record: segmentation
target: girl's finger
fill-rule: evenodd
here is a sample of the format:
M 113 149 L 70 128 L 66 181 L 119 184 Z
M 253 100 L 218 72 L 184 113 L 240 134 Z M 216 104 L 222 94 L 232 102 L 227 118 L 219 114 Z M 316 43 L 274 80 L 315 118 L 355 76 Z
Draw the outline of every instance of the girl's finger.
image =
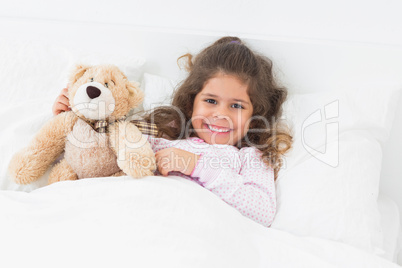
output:
M 68 88 L 63 88 L 62 92 L 60 93 L 68 99 Z
M 165 169 L 161 169 L 163 170 L 159 172 L 164 176 L 167 176 L 168 175 L 168 171 Z
M 169 171 L 168 168 L 162 165 L 158 165 L 158 170 L 163 176 L 167 176 Z
M 58 102 L 56 106 L 58 109 L 63 109 L 64 110 L 68 109 L 68 105 L 64 104 L 66 103 Z
M 160 153 L 159 152 L 159 151 L 155 153 L 155 157 L 157 165 L 159 162 L 160 164 L 160 161 L 162 157 Z
M 62 95 L 60 95 L 57 101 L 60 103 L 64 104 L 64 105 L 68 106 L 70 105 L 69 100 L 66 96 Z
M 167 176 L 168 174 L 168 172 L 172 171 L 172 167 L 170 164 L 169 158 L 165 157 L 164 154 L 165 153 L 158 153 L 158 151 L 155 155 L 157 167 L 159 172 L 164 176 Z
M 54 108 L 54 114 L 57 115 L 62 112 L 67 111 L 71 110 L 70 109 L 69 107 L 61 103 L 57 103 Z
M 60 110 L 67 111 L 71 110 L 69 106 L 63 103 L 58 103 L 58 107 Z
M 168 149 L 169 149 L 171 148 L 165 148 L 167 149 L 163 149 L 155 153 L 155 157 L 157 162 L 160 162 L 165 161 L 166 163 L 167 159 L 165 159 L 169 156 Z M 166 160 L 163 160 L 164 159 Z

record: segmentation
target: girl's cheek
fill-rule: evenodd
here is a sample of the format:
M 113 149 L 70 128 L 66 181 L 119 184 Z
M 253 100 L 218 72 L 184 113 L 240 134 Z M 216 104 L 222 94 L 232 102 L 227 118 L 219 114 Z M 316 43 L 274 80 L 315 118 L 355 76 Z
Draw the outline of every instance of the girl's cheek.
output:
M 243 117 L 241 123 L 240 121 L 240 125 L 242 126 L 243 133 L 246 134 L 250 127 L 251 119 L 249 116 L 245 116 L 247 117 Z

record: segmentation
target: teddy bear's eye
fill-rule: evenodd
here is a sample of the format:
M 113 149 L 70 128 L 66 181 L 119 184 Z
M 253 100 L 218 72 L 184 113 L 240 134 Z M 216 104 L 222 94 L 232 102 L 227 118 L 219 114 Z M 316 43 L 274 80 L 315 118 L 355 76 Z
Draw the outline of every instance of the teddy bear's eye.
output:
M 108 87 L 108 83 L 106 83 L 104 84 L 107 89 Z
M 94 78 L 90 78 L 90 82 L 93 82 L 94 80 Z

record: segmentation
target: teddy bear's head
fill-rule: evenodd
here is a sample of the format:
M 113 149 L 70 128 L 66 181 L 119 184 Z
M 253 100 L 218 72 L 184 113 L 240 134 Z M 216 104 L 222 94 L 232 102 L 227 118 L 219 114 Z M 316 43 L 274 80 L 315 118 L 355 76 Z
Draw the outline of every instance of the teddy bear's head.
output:
M 113 117 L 118 119 L 126 115 L 129 111 L 137 106 L 143 101 L 144 95 L 136 82 L 128 81 L 127 78 L 119 68 L 113 65 L 101 65 L 91 66 L 77 65 L 73 71 L 69 80 L 69 100 L 73 111 L 79 116 L 83 116 L 88 119 L 93 120 L 104 120 Z

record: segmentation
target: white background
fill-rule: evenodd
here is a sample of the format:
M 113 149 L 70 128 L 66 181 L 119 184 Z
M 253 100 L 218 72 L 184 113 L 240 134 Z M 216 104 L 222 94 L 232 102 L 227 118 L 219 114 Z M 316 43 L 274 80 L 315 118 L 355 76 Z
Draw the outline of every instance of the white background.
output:
M 401 32 L 402 20 L 402 0 L 340 0 L 336 1 L 320 0 L 283 0 L 279 1 L 265 0 L 205 0 L 201 1 L 183 0 L 115 0 L 111 1 L 99 0 L 72 0 L 66 1 L 44 0 L 20 0 L 8 1 L 2 0 L 0 11 L 0 17 L 14 17 L 93 22 L 106 22 L 178 29 L 183 30 L 187 29 L 212 32 L 219 32 L 240 34 L 245 33 L 249 34 L 333 40 L 342 40 L 402 45 L 402 36 Z

